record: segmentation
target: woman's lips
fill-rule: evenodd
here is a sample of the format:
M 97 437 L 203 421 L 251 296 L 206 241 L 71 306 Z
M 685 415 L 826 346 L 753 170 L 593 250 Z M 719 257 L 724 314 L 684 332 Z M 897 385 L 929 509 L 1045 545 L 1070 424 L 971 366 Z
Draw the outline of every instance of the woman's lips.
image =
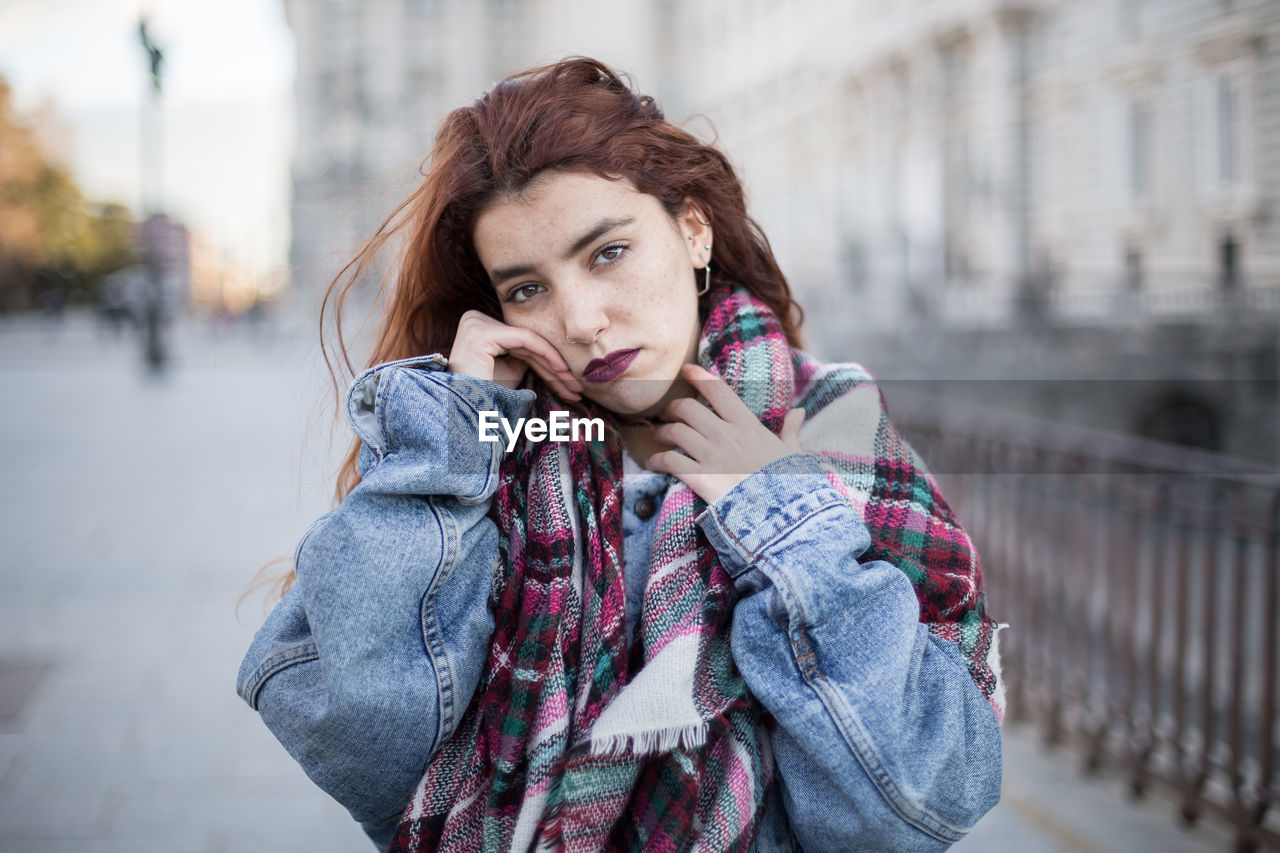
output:
M 600 383 L 611 381 L 626 371 L 639 353 L 639 349 L 621 349 L 609 353 L 604 357 L 592 360 L 584 369 L 583 377 L 587 382 Z

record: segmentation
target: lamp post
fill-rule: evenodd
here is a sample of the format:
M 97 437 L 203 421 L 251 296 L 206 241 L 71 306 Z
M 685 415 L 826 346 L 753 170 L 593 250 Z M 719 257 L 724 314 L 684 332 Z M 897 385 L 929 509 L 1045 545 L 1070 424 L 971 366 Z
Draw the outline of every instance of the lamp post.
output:
M 142 106 L 141 149 L 142 154 L 141 173 L 142 202 L 145 213 L 142 237 L 146 281 L 143 324 L 144 358 L 147 368 L 153 373 L 161 373 L 165 367 L 166 355 L 162 334 L 164 303 L 164 224 L 159 218 L 163 209 L 162 186 L 162 133 L 161 110 L 163 52 L 149 37 L 146 18 L 139 18 L 138 32 L 150 71 L 149 103 Z

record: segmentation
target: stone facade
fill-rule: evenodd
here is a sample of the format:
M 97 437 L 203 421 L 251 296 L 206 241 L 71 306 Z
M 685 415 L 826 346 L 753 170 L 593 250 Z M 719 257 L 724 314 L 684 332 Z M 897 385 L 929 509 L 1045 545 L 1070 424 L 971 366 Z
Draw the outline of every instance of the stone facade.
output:
M 293 255 L 297 282 L 313 290 L 326 282 L 411 185 L 439 118 L 507 72 L 567 53 L 590 53 L 633 73 L 641 89 L 656 94 L 673 120 L 699 111 L 689 129 L 718 140 L 742 172 L 752 206 L 809 314 L 808 340 L 822 355 L 862 359 L 883 376 L 931 380 L 981 379 L 1094 380 L 1117 399 L 1095 409 L 1054 390 L 1025 395 L 1027 409 L 1111 428 L 1170 433 L 1149 425 L 1161 399 L 1202 404 L 1220 421 L 1208 446 L 1280 462 L 1266 426 L 1280 422 L 1275 383 L 1280 366 L 1280 7 L 1272 0 L 694 0 L 643 0 L 611 7 L 607 15 L 585 0 L 285 0 L 298 43 L 298 112 Z M 1225 382 L 1231 393 L 1205 394 L 1185 382 Z M 1156 383 L 1135 395 L 1131 380 Z
M 744 4 L 721 37 L 709 40 L 702 65 L 724 73 L 689 75 L 688 97 L 711 116 L 750 183 L 754 204 L 798 288 L 859 299 L 859 313 L 876 324 L 923 316 L 950 326 L 1002 326 L 1037 311 L 1089 323 L 1116 320 L 1120 309 L 1155 315 L 1201 313 L 1224 301 L 1274 308 L 1280 276 L 1280 223 L 1269 210 L 1280 191 L 1280 8 L 1266 0 L 865 0 L 782 4 Z M 728 5 L 705 2 L 694 28 L 730 14 Z
M 469 102 L 505 74 L 570 53 L 601 55 L 645 81 L 658 81 L 662 68 L 670 67 L 661 48 L 669 1 L 622 4 L 606 16 L 574 0 L 284 0 L 297 45 L 296 101 L 297 113 L 291 256 L 295 283 L 309 298 L 324 287 L 414 186 L 440 120 L 452 108 Z

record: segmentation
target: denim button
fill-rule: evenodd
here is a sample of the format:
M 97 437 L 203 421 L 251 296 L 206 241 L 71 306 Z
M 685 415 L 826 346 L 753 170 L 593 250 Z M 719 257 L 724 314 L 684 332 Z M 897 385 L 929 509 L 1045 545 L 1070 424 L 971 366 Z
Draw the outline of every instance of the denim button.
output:
M 634 510 L 637 517 L 642 520 L 647 520 L 653 516 L 656 508 L 656 504 L 653 498 L 645 496 L 637 500 L 634 506 Z

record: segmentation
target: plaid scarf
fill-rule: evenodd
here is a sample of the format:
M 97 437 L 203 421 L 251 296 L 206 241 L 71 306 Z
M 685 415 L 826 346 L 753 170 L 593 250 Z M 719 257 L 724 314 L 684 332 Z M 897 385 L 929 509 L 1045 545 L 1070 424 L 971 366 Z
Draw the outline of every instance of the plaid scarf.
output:
M 695 522 L 706 504 L 679 481 L 668 490 L 659 513 L 635 649 L 627 652 L 622 549 L 621 443 L 614 432 L 601 443 L 522 443 L 504 460 L 492 515 L 499 528 L 501 568 L 493 589 L 495 629 L 483 678 L 457 729 L 432 759 L 404 814 L 390 850 L 687 850 L 749 850 L 774 773 L 767 715 L 746 688 L 729 651 L 729 633 L 736 596 L 731 579 Z M 985 613 L 979 558 L 917 456 L 890 425 L 872 378 L 856 365 L 823 365 L 790 347 L 774 315 L 742 288 L 717 287 L 699 347 L 699 362 L 728 383 L 767 426 L 778 433 L 788 407 L 805 407 L 804 447 L 822 458 L 829 481 L 860 511 L 873 537 L 864 560 L 885 559 L 900 567 L 914 583 L 928 630 L 958 645 L 977 684 L 999 714 L 1003 702 L 993 656 L 993 623 Z M 542 392 L 534 406 L 539 417 L 565 405 Z

